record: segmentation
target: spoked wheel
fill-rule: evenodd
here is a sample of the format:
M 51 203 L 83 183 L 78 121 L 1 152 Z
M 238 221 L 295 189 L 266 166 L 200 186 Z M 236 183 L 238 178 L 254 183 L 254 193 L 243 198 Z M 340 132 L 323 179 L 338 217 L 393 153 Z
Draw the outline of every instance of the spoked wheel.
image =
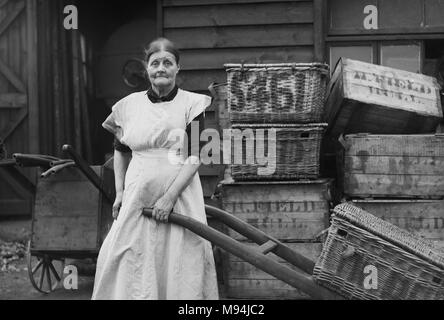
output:
M 31 251 L 31 243 L 29 240 L 28 244 L 27 253 L 28 273 L 31 283 L 35 289 L 42 293 L 48 294 L 54 291 L 58 286 L 62 280 L 63 271 L 64 265 L 64 259 L 54 259 L 47 255 L 32 256 Z

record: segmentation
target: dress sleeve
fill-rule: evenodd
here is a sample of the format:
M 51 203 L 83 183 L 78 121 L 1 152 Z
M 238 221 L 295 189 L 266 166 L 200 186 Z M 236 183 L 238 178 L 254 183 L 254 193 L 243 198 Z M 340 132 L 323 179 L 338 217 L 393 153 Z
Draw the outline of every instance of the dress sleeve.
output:
M 103 123 L 102 127 L 113 134 L 119 141 L 122 139 L 123 135 L 124 117 L 123 119 L 124 113 L 123 115 L 125 102 L 124 99 L 123 99 L 118 102 L 112 107 L 112 112 Z
M 200 95 L 196 95 L 187 111 L 186 119 L 187 121 L 187 125 L 188 125 L 200 115 L 205 113 L 203 112 L 211 105 L 212 99 L 211 97 L 205 95 L 199 94 Z
M 129 147 L 122 143 L 116 138 L 114 138 L 114 149 L 120 152 L 125 153 L 132 153 L 132 151 Z
M 201 152 L 202 148 L 207 144 L 204 142 L 199 140 L 199 144 L 198 149 L 194 150 L 191 137 L 192 137 L 192 131 L 191 124 L 189 124 L 186 129 L 186 133 L 188 138 L 188 143 L 187 147 L 186 152 L 187 157 L 193 156 L 200 157 Z M 205 121 L 203 113 L 200 114 L 193 120 L 199 122 L 199 138 L 201 135 L 205 128 Z

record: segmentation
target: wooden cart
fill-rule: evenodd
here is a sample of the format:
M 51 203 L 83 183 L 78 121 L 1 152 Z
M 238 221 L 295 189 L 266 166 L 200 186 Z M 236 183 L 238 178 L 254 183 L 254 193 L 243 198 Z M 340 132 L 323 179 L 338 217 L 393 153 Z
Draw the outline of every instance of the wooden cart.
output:
M 328 289 L 317 284 L 312 277 L 315 265 L 315 262 L 295 251 L 285 244 L 223 210 L 207 205 L 206 210 L 207 215 L 237 232 L 259 246 L 253 249 L 245 244 L 233 239 L 229 236 L 186 216 L 175 213 L 172 213 L 169 218 L 169 222 L 185 228 L 191 231 L 224 250 L 236 256 L 282 281 L 300 290 L 315 299 L 324 300 L 343 300 L 344 298 L 338 294 Z M 268 257 L 271 252 L 297 268 L 293 269 Z M 152 218 L 152 208 L 145 208 L 142 213 L 148 218 Z
M 15 170 L 14 166 L 41 168 L 42 173 L 35 188 L 35 203 L 32 214 L 32 233 L 27 252 L 28 271 L 31 283 L 37 291 L 48 294 L 56 289 L 63 278 L 65 259 L 96 259 L 102 243 L 112 224 L 112 202 L 114 198 L 114 174 L 111 160 L 102 166 L 95 166 L 91 167 L 68 145 L 63 148 L 74 160 L 64 160 L 49 156 L 16 154 L 13 159 L 1 162 L 0 166 L 11 170 Z
M 97 167 L 91 167 L 69 146 L 64 146 L 64 150 L 73 158 L 74 163 L 56 174 L 40 179 L 37 185 L 36 199 L 32 222 L 32 237 L 29 243 L 28 258 L 28 267 L 31 283 L 40 292 L 49 293 L 56 289 L 63 277 L 64 260 L 68 258 L 75 259 L 96 258 L 102 243 L 112 223 L 112 206 L 114 179 L 113 169 L 110 163 Z M 233 239 L 227 235 L 187 217 L 172 213 L 169 221 L 186 228 L 232 254 L 317 299 L 342 299 L 339 295 L 315 283 L 311 275 L 315 266 L 314 262 L 282 243 L 225 211 L 206 205 L 207 215 L 227 226 L 259 245 L 256 251 L 244 244 Z M 298 268 L 292 269 L 268 257 L 268 253 L 273 253 Z M 147 209 L 142 213 L 150 218 L 152 210 Z
M 40 292 L 49 293 L 55 289 L 63 277 L 64 259 L 79 259 L 96 258 L 102 243 L 112 223 L 112 204 L 104 196 L 76 167 L 72 167 L 47 178 L 40 179 L 37 185 L 35 204 L 32 217 L 32 236 L 28 246 L 28 271 L 32 285 Z M 113 170 L 103 166 L 96 166 L 91 169 L 108 184 L 113 183 Z M 53 262 L 58 261 L 57 268 Z

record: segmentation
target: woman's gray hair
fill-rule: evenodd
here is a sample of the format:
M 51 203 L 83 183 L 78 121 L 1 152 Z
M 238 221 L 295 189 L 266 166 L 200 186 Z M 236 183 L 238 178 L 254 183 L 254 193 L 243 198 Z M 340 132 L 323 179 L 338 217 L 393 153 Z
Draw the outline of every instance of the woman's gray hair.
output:
M 165 51 L 170 53 L 174 55 L 177 64 L 179 64 L 180 60 L 180 54 L 178 50 L 176 48 L 173 42 L 165 38 L 159 38 L 151 42 L 145 50 L 145 57 L 144 59 L 147 64 L 150 58 L 153 54 L 161 51 Z

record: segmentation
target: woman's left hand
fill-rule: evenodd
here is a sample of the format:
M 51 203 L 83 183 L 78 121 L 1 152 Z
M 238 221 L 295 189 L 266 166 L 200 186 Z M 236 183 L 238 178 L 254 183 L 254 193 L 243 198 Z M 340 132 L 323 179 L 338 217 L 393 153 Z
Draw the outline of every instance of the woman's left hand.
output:
M 176 200 L 169 196 L 165 195 L 159 199 L 154 206 L 153 211 L 153 218 L 158 221 L 163 222 L 168 222 L 168 219 L 172 211 L 175 204 Z

